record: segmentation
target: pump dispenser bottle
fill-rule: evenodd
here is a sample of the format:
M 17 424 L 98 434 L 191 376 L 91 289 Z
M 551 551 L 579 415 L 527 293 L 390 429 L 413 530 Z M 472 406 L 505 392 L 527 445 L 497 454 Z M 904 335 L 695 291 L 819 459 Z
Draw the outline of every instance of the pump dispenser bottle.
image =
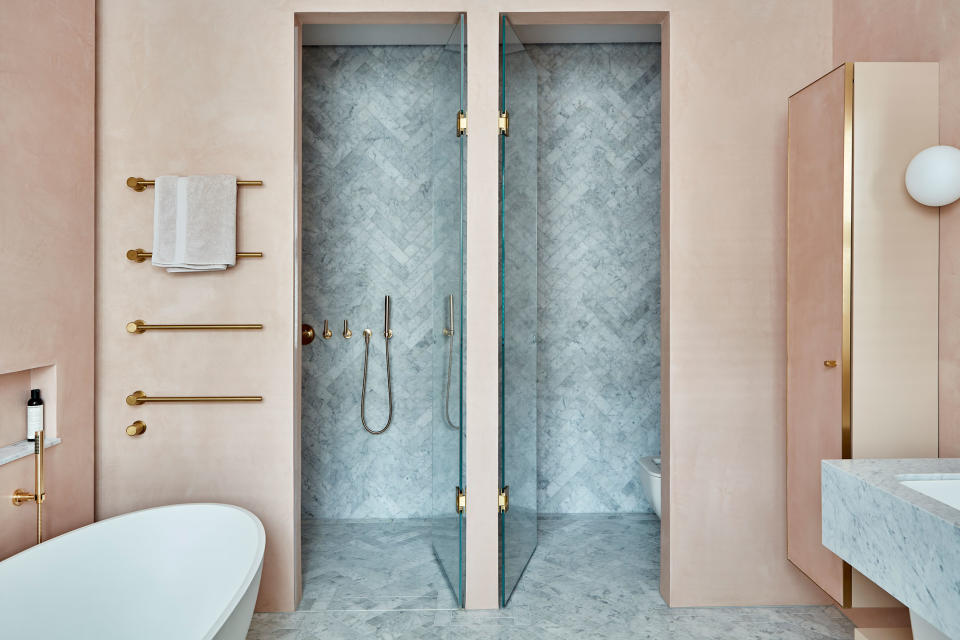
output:
M 40 397 L 40 389 L 32 389 L 30 398 L 27 403 L 27 419 L 26 424 L 27 440 L 34 441 L 36 432 L 43 431 L 44 425 L 44 408 L 42 399 Z

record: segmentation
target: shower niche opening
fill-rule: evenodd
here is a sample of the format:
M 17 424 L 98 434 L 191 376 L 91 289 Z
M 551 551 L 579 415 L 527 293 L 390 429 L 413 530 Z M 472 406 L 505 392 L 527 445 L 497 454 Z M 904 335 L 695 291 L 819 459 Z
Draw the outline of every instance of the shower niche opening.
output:
M 637 575 L 651 578 L 642 588 L 655 589 L 659 563 L 659 522 L 643 489 L 645 457 L 651 462 L 660 455 L 661 111 L 660 24 L 531 24 L 536 14 L 502 15 L 500 51 L 500 484 L 510 501 L 500 517 L 500 606 L 506 606 L 515 593 L 525 603 L 523 573 L 533 571 L 531 590 L 546 579 L 534 565 L 539 536 L 581 541 L 562 559 L 550 555 L 541 566 L 546 574 L 559 563 L 586 593 L 609 589 L 621 577 L 623 589 L 638 588 Z
M 311 327 L 302 350 L 301 491 L 303 594 L 300 610 L 439 609 L 463 606 L 463 515 L 458 512 L 457 490 L 463 486 L 463 421 L 462 396 L 465 137 L 457 130 L 465 105 L 465 26 L 462 14 L 415 14 L 424 21 L 416 24 L 303 24 L 301 33 L 302 225 L 301 305 L 303 322 Z

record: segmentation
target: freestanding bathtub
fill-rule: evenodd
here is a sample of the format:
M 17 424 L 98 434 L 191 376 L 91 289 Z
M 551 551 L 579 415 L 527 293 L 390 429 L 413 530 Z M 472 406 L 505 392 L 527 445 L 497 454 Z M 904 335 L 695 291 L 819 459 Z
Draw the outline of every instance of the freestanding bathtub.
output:
M 248 630 L 259 587 L 266 536 L 259 518 L 239 507 L 219 504 L 181 504 L 124 514 L 61 535 L 0 562 L 0 637 L 15 640 L 201 640 L 243 640 Z

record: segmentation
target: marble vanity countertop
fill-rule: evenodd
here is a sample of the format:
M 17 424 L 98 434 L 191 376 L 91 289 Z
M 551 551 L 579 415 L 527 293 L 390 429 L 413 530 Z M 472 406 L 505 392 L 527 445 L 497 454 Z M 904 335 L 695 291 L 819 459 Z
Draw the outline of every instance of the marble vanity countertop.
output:
M 960 474 L 960 459 L 878 459 L 826 460 L 822 462 L 822 541 L 825 546 L 915 612 L 952 638 L 960 638 L 960 511 L 901 484 L 903 479 L 935 479 L 945 474 Z

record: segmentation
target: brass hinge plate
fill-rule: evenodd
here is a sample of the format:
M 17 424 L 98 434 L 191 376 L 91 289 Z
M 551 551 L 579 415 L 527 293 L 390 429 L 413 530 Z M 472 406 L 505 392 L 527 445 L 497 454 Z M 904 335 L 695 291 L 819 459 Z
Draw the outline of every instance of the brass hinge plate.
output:
M 509 509 L 509 486 L 504 486 L 502 490 L 500 491 L 498 499 L 498 505 L 500 513 L 506 513 Z
M 461 109 L 457 114 L 457 126 L 456 133 L 457 137 L 467 134 L 467 118 L 465 113 Z
M 504 111 L 499 114 L 498 123 L 499 133 L 504 136 L 509 136 L 509 115 L 507 111 Z
M 466 502 L 466 498 L 465 493 L 458 485 L 456 488 L 456 509 L 457 513 L 463 513 L 465 509 Z

